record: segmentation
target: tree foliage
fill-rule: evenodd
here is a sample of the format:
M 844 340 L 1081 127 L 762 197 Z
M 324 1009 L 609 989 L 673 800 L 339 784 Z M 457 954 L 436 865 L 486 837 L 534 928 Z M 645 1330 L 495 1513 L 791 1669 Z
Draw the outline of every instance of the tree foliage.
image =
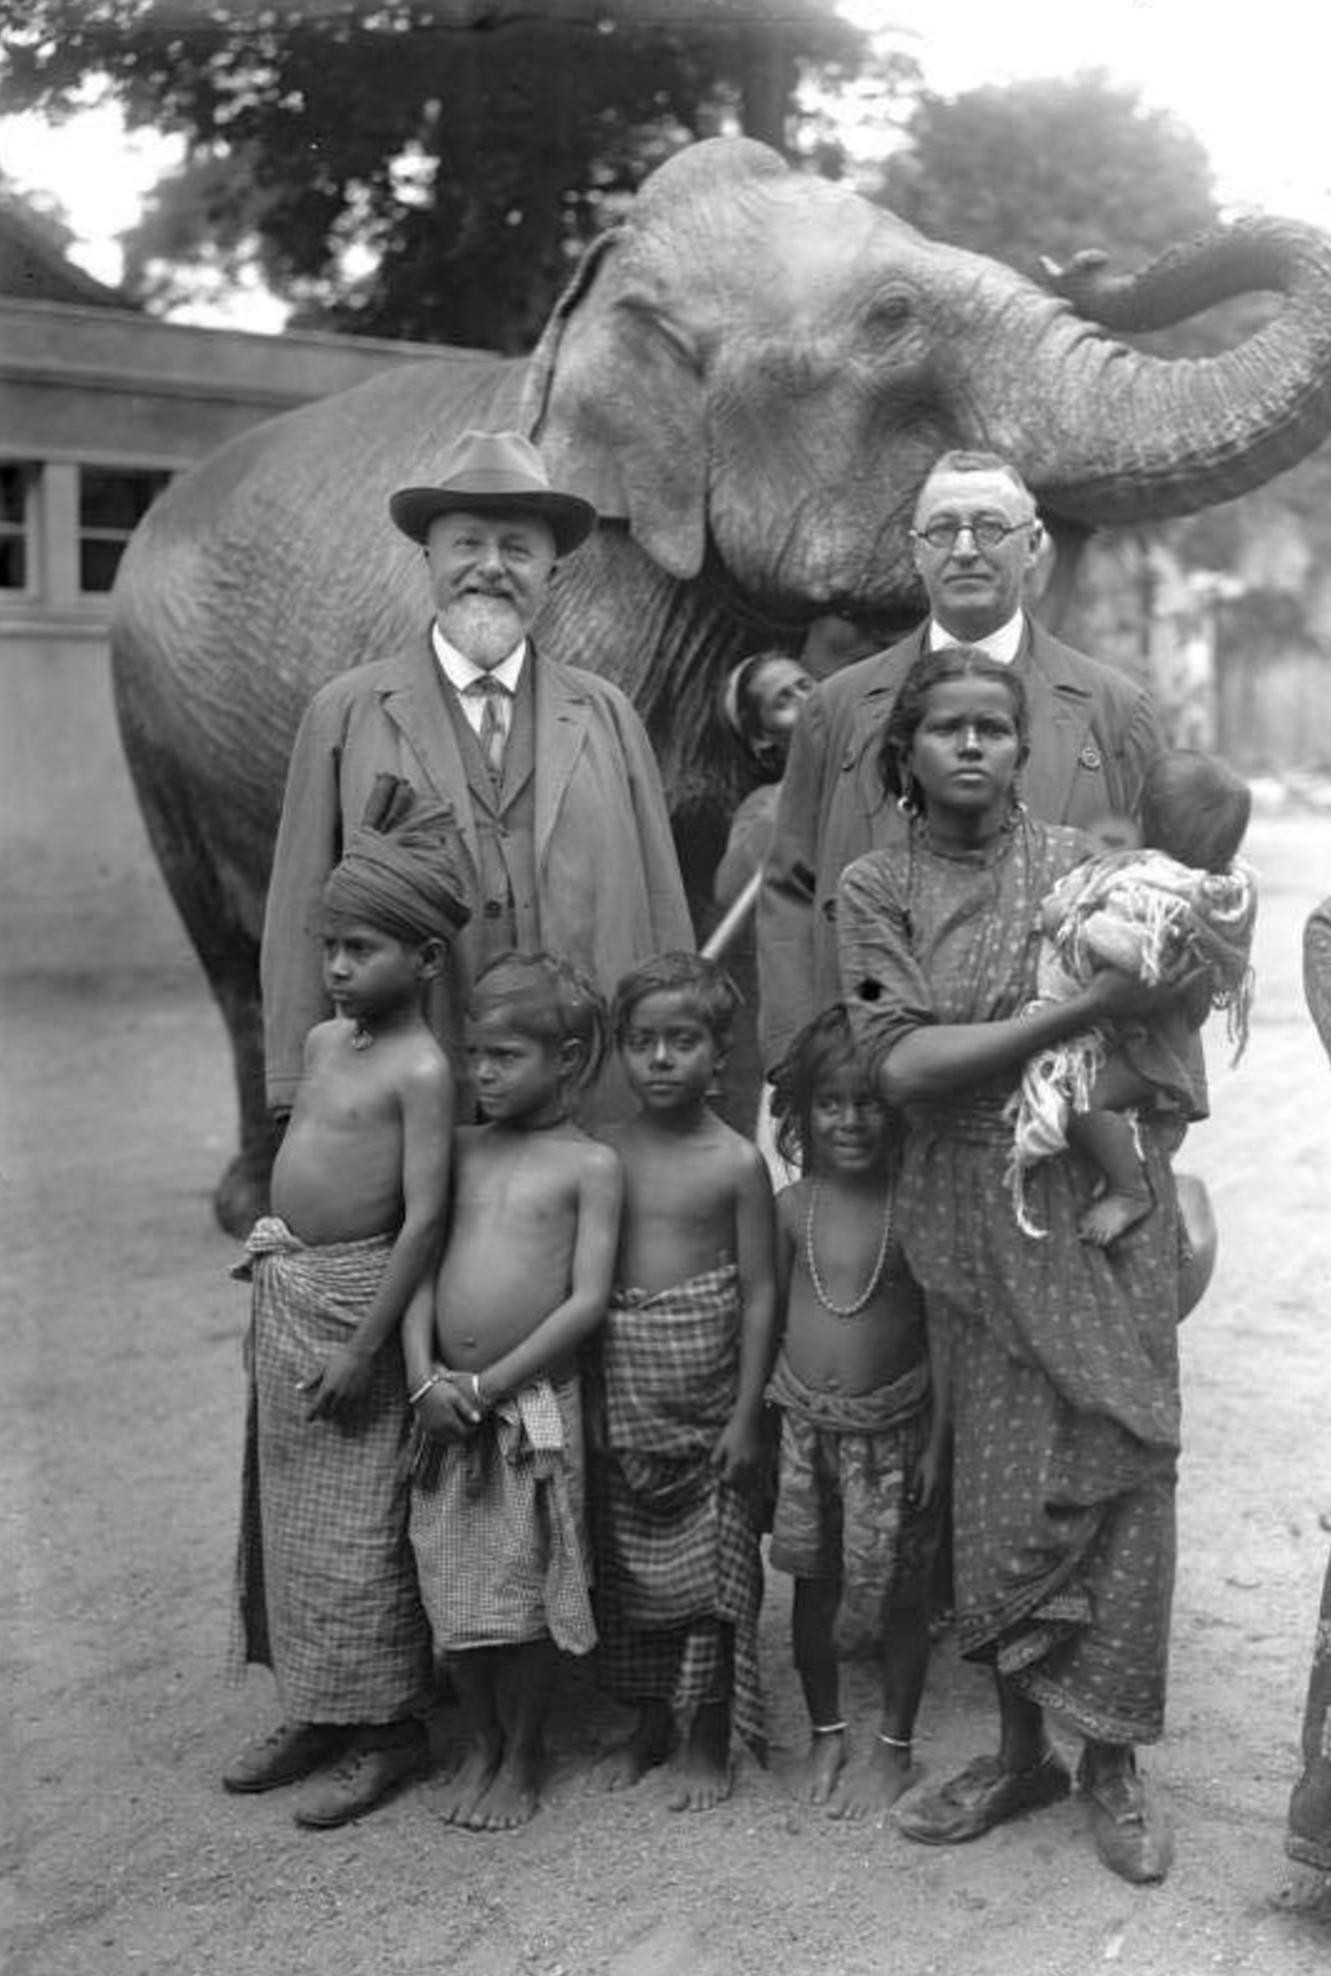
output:
M 1069 79 L 1035 80 L 975 89 L 949 100 L 924 91 L 906 125 L 907 145 L 888 160 L 878 194 L 884 203 L 932 236 L 987 254 L 1037 278 L 1042 254 L 1061 264 L 1083 248 L 1105 249 L 1119 267 L 1130 267 L 1216 221 L 1217 211 L 1210 161 L 1199 139 L 1168 113 L 1146 107 L 1135 91 L 1094 70 Z
M 59 112 L 94 78 L 104 78 L 133 122 L 183 134 L 188 156 L 128 243 L 131 277 L 160 303 L 171 297 L 175 271 L 191 263 L 236 268 L 257 257 L 266 279 L 307 324 L 516 350 L 529 347 L 578 250 L 656 162 L 690 139 L 732 126 L 781 145 L 798 143 L 797 83 L 812 69 L 834 77 L 859 61 L 863 38 L 833 14 L 831 0 L 713 0 L 705 9 L 683 0 L 547 0 L 527 7 L 504 0 L 225 0 L 186 9 L 163 0 L 0 0 L 11 105 Z

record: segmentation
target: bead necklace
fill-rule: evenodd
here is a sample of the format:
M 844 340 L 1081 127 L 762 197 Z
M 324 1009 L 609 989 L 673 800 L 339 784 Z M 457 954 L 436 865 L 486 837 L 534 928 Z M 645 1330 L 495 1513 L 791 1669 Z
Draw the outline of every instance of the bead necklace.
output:
M 847 1320 L 859 1316 L 871 1302 L 882 1280 L 887 1263 L 891 1241 L 893 1217 L 893 1195 L 890 1185 L 885 1196 L 882 1231 L 877 1256 L 867 1284 L 859 1296 L 846 1305 L 837 1305 L 828 1295 L 816 1259 L 814 1232 L 820 1184 L 816 1178 L 812 1183 L 805 1225 L 805 1256 L 810 1278 L 819 1301 L 828 1312 L 838 1318 Z

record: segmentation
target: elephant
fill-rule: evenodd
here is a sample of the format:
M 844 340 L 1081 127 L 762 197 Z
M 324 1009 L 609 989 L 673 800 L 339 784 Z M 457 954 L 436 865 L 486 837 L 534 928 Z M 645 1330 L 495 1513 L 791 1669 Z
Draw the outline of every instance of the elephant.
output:
M 448 438 L 467 427 L 523 429 L 539 443 L 554 483 L 591 499 L 603 520 L 591 543 L 560 568 L 537 635 L 543 650 L 613 677 L 633 698 L 656 748 L 693 899 L 702 902 L 742 775 L 715 707 L 725 671 L 757 645 L 795 646 L 810 619 L 830 612 L 889 637 L 920 615 L 907 535 L 915 497 L 931 461 L 951 446 L 994 450 L 1019 466 L 1055 530 L 1174 517 L 1246 491 L 1312 450 L 1331 426 L 1331 242 L 1310 227 L 1260 217 L 1197 239 L 1134 277 L 1113 281 L 1092 254 L 1049 276 L 1058 294 L 1000 264 L 930 239 L 846 186 L 793 168 L 764 145 L 738 137 L 703 140 L 676 154 L 645 181 L 625 217 L 591 244 L 528 360 L 446 350 L 249 429 L 174 482 L 149 512 L 124 554 L 112 602 L 112 670 L 120 729 L 150 837 L 232 1036 L 242 1140 L 215 1197 L 220 1220 L 236 1230 L 261 1202 L 273 1145 L 263 1099 L 257 952 L 288 753 L 303 706 L 324 678 L 420 638 L 431 608 L 420 557 L 389 524 L 388 493 L 426 479 Z M 1170 360 L 1132 350 L 1093 320 L 1180 320 L 1218 297 L 1257 287 L 1284 294 L 1278 314 L 1237 348 L 1210 359 Z

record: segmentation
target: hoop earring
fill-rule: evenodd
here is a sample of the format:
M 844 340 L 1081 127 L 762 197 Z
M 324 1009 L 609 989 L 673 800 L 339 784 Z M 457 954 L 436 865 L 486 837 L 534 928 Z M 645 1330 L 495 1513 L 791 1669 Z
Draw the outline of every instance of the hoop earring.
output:
M 913 781 L 908 772 L 904 775 L 904 784 L 896 802 L 897 809 L 904 817 L 911 818 L 920 815 L 920 806 L 916 797 Z

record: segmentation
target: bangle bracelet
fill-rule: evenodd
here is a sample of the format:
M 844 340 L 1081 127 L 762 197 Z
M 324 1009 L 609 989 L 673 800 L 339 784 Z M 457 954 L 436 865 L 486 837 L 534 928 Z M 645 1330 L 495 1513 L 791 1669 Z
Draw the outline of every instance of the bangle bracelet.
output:
M 469 1376 L 471 1380 L 474 1399 L 478 1408 L 485 1410 L 487 1406 L 487 1402 L 481 1391 L 480 1376 L 473 1371 Z
M 431 1390 L 449 1376 L 443 1368 L 436 1368 L 416 1389 L 408 1394 L 408 1404 L 413 1407 Z

